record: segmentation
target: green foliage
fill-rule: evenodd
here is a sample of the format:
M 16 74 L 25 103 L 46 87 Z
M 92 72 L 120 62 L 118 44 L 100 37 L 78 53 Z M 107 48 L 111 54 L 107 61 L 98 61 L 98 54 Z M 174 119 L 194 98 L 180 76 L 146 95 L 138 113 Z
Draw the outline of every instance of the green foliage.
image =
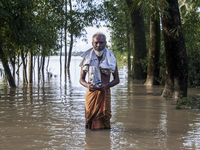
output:
M 184 97 L 180 99 L 176 102 L 176 109 L 187 108 L 196 109 L 200 109 L 200 99 L 199 95 L 193 95 L 195 96 L 188 97 Z
M 180 11 L 183 24 L 183 28 L 185 39 L 186 46 L 188 57 L 188 68 L 189 86 L 196 86 L 200 85 L 200 61 L 199 59 L 200 55 L 200 14 L 199 10 L 200 6 L 200 2 L 196 0 L 181 0 L 180 2 L 179 0 L 180 7 Z
M 95 26 L 93 25 L 99 26 L 98 22 L 103 18 L 103 12 L 100 4 L 96 3 L 96 1 L 89 0 L 87 1 L 73 1 L 69 0 L 69 4 L 70 8 L 67 12 L 64 12 L 67 18 L 66 20 L 67 22 L 67 31 L 71 34 L 73 34 L 73 37 L 74 39 L 81 38 L 81 37 L 86 38 L 86 36 L 87 32 L 86 32 L 85 28 L 89 26 Z M 87 39 L 83 39 L 86 41 L 87 41 Z M 70 43 L 71 41 L 67 42 Z
M 106 16 L 107 16 L 110 23 L 108 26 L 111 31 L 111 42 L 112 44 L 110 49 L 114 51 L 121 51 L 121 55 L 126 56 L 127 45 L 127 41 L 126 36 L 127 32 L 132 33 L 130 34 L 131 40 L 132 42 L 134 38 L 132 32 L 133 34 L 131 23 L 131 21 L 127 5 L 125 1 L 113 0 L 109 0 L 111 1 L 107 1 L 104 3 L 107 13 L 106 11 Z M 132 12 L 133 10 L 140 6 L 144 15 L 145 31 L 147 50 L 149 46 L 150 25 L 149 23 L 150 21 L 150 14 L 152 14 L 156 10 L 160 11 L 162 15 L 167 15 L 164 9 L 166 9 L 169 7 L 167 2 L 164 0 L 160 1 L 156 0 L 152 1 L 144 0 L 138 0 L 133 2 L 132 8 Z M 141 60 L 144 71 L 147 72 L 148 58 L 147 56 L 146 58 Z M 160 61 L 163 70 L 163 78 L 165 74 L 165 56 L 163 61 Z M 133 43 L 131 43 L 131 46 L 133 50 Z M 164 47 L 163 43 L 160 45 Z M 134 52 L 134 50 L 131 51 Z
M 69 0 L 8 0 L 0 0 L 0 48 L 3 52 L 1 59 L 3 60 L 14 60 L 21 52 L 25 53 L 25 57 L 28 52 L 32 52 L 33 55 L 42 55 L 43 57 L 55 54 L 61 47 L 61 41 L 65 41 L 62 39 L 60 40 L 60 33 L 63 33 L 63 29 L 68 33 L 70 33 L 71 38 L 67 38 L 66 43 L 72 47 L 75 38 L 86 37 L 86 32 L 85 27 L 89 26 L 98 25 L 98 21 L 102 18 L 102 11 L 100 3 L 96 1 L 92 0 L 79 0 L 75 1 Z M 12 61 L 13 67 L 16 62 Z
M 58 46 L 57 39 L 57 29 L 56 25 L 57 19 L 56 15 L 53 9 L 47 6 L 49 5 L 44 6 L 44 1 L 34 1 L 18 0 L 16 1 L 3 1 L 1 9 L 6 13 L 0 13 L 1 30 L 0 35 L 2 44 L 0 48 L 3 48 L 5 53 L 10 53 L 10 51 L 15 52 L 11 54 L 19 53 L 19 48 L 25 48 L 25 50 L 32 50 L 33 52 L 37 50 L 37 46 L 42 46 L 44 50 L 48 52 Z M 15 56 L 6 55 L 11 58 Z
M 146 58 L 140 60 L 142 65 L 142 67 L 145 73 L 146 71 L 147 73 L 148 61 L 148 56 L 144 57 Z
M 39 51 L 43 56 L 47 56 L 53 54 L 60 48 L 59 37 L 60 29 L 63 29 L 66 25 L 66 30 L 74 35 L 74 38 L 78 38 L 86 35 L 85 27 L 94 25 L 99 20 L 100 16 L 102 16 L 99 4 L 90 0 L 86 1 L 82 0 L 76 1 L 73 2 L 73 9 L 67 10 L 69 4 L 67 0 L 58 1 L 52 0 L 40 0 L 36 1 L 18 0 L 2 0 L 0 3 L 0 45 L 4 52 L 8 54 L 12 51 L 14 55 L 13 56 L 7 55 L 3 57 L 11 58 L 20 52 L 20 48 L 24 48 L 25 53 L 31 50 L 35 55 Z
M 167 100 L 170 100 L 172 97 L 173 96 L 169 94 L 165 94 L 163 97 Z
M 127 63 L 125 57 L 126 56 L 120 53 L 122 52 L 116 51 L 113 52 L 116 58 L 117 62 L 119 62 L 123 64 L 126 64 Z
M 196 87 L 194 86 L 199 86 L 200 84 L 200 59 L 199 61 L 200 55 L 200 48 L 196 49 L 198 50 L 188 51 L 188 56 L 189 64 L 188 62 L 189 74 L 188 72 L 189 80 L 189 86 Z
M 127 62 L 128 56 L 127 58 L 128 53 L 128 49 L 129 49 L 127 45 L 127 36 L 129 36 L 131 42 L 133 38 L 133 34 L 132 32 L 130 16 L 128 10 L 128 8 L 125 2 L 126 1 L 115 0 L 111 0 L 109 1 L 105 1 L 104 4 L 104 9 L 105 7 L 104 13 L 106 22 L 110 22 L 108 23 L 107 24 L 108 29 L 109 27 L 111 38 L 111 45 L 110 49 L 114 52 L 116 57 L 118 61 L 122 62 L 123 64 L 127 64 Z M 130 43 L 130 46 L 132 50 L 133 48 L 133 43 Z M 131 57 L 134 54 L 130 54 Z
M 196 86 L 200 85 L 200 40 L 199 42 L 200 36 L 200 10 L 199 12 L 200 4 L 200 0 L 179 0 L 179 5 L 181 17 L 182 26 L 185 38 L 185 42 L 188 56 L 188 76 L 189 86 Z M 116 51 L 118 56 L 120 60 L 127 55 L 127 51 L 126 34 L 128 30 L 132 34 L 131 28 L 131 24 L 128 10 L 126 6 L 125 1 L 114 0 L 104 1 L 104 8 L 106 9 L 105 14 L 107 16 L 106 20 L 109 21 L 108 27 L 111 31 L 111 50 Z M 149 35 L 149 14 L 151 14 L 157 10 L 159 11 L 161 15 L 166 15 L 164 16 L 171 17 L 166 12 L 169 6 L 166 0 L 160 0 L 162 1 L 154 0 L 151 1 L 147 0 L 136 0 L 132 7 L 132 11 L 139 6 L 141 6 L 143 13 L 145 17 L 144 22 L 145 20 L 145 31 L 146 35 L 147 47 L 148 49 Z M 165 81 L 166 69 L 166 65 L 164 45 L 163 40 L 161 35 L 161 48 L 159 64 L 160 64 L 160 78 L 158 79 L 163 85 Z M 179 27 L 174 27 L 171 31 L 177 36 L 179 36 L 177 31 L 180 29 L 180 25 Z M 144 71 L 147 66 L 147 58 L 142 60 Z M 133 40 L 133 36 L 131 34 L 131 40 Z M 122 61 L 125 62 L 127 61 Z
M 168 17 L 170 17 L 168 13 L 165 10 L 169 8 L 168 2 L 165 0 L 135 0 L 133 3 L 132 7 L 132 11 L 134 11 L 137 7 L 141 6 L 142 10 L 143 10 L 144 14 L 149 14 L 147 15 L 151 14 L 150 15 L 154 13 L 156 9 L 158 11 L 163 15 L 164 15 Z

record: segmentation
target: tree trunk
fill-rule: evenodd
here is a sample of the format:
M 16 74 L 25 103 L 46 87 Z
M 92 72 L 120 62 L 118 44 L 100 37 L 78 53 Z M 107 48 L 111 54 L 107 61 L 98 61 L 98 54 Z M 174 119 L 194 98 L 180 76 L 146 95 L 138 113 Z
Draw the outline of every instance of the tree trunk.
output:
M 43 54 L 41 57 L 41 62 L 42 74 L 44 77 L 44 73 L 45 63 L 45 56 Z
M 24 58 L 24 53 L 22 49 L 21 50 L 21 56 L 23 67 L 23 80 L 26 85 L 28 82 L 27 78 L 26 65 Z
M 73 26 L 72 28 L 73 23 L 72 16 L 73 18 L 72 9 L 72 4 L 71 0 L 69 0 L 70 12 L 69 11 L 70 15 L 70 20 L 71 24 L 70 29 L 70 35 L 71 33 L 70 38 L 70 45 L 68 57 L 67 69 L 69 72 L 70 67 L 71 55 L 73 47 Z
M 147 77 L 145 85 L 151 86 L 154 85 L 159 85 L 159 83 L 157 79 L 159 78 L 159 64 L 160 46 L 160 20 L 159 13 L 157 10 L 150 18 L 150 40 L 149 53 L 148 66 Z
M 62 28 L 61 30 L 61 43 L 60 56 L 60 74 L 62 74 L 62 45 L 63 47 L 62 42 L 62 37 L 63 39 L 62 32 Z
M 42 78 L 44 84 L 44 72 L 45 60 L 45 56 L 43 54 L 41 57 L 41 62 L 42 74 Z
M 2 62 L 6 76 L 7 76 L 7 80 L 8 80 L 10 86 L 12 87 L 16 87 L 16 85 L 11 73 L 8 63 L 8 61 L 5 56 L 4 53 L 3 49 L 1 47 L 0 49 L 0 58 Z
M 15 82 L 15 77 L 16 65 L 15 67 L 16 59 L 16 55 L 15 57 L 16 52 L 14 55 L 13 62 L 13 78 Z
M 67 37 L 66 28 L 65 30 L 65 60 L 64 69 L 66 73 L 67 63 Z
M 33 56 L 31 51 L 29 51 L 29 83 L 33 83 Z
M 15 52 L 12 53 L 14 53 L 13 58 L 10 58 L 10 61 L 12 65 L 13 70 L 12 73 L 13 79 L 15 82 L 15 73 L 16 69 L 15 65 L 16 61 Z
M 20 65 L 21 67 L 19 60 L 20 62 L 20 54 L 17 54 L 18 61 L 17 62 L 17 69 L 16 73 L 18 77 L 18 81 L 17 79 L 19 85 L 19 74 L 20 76 L 19 71 Z
M 50 59 L 50 54 L 48 57 L 46 68 L 47 73 L 49 73 L 49 68 L 48 70 Z
M 70 69 L 71 55 L 73 47 L 73 32 L 71 35 L 70 47 L 68 56 L 68 60 L 67 69 L 69 70 Z
M 66 75 L 67 63 L 67 0 L 66 0 L 65 9 L 65 29 L 64 27 L 65 33 L 65 61 L 64 68 L 65 66 L 64 70 Z
M 188 75 L 187 56 L 185 44 L 185 43 L 182 31 L 180 16 L 178 4 L 178 0 L 166 0 L 169 4 L 170 8 L 165 10 L 168 12 L 170 16 L 170 17 L 163 15 L 162 17 L 162 21 L 163 33 L 165 49 L 166 57 L 166 78 L 164 90 L 162 94 L 162 96 L 171 95 L 169 96 L 174 96 L 175 98 L 176 99 L 182 95 L 182 96 L 186 97 L 187 95 L 187 87 Z
M 145 34 L 144 27 L 143 14 L 142 16 L 141 8 L 139 7 L 133 11 L 130 12 L 131 18 L 132 26 L 134 37 L 134 43 L 133 68 L 133 78 L 141 80 L 146 79 L 146 74 L 143 70 L 142 63 L 141 64 L 141 59 L 145 59 L 147 53 L 146 48 Z M 132 9 L 133 1 L 129 0 L 126 0 L 127 5 L 128 5 L 130 11 Z
M 40 76 L 40 60 L 39 51 L 37 54 L 37 63 L 38 67 L 37 65 L 38 69 L 38 82 L 39 84 Z
M 36 60 L 36 56 L 33 56 L 33 79 L 35 82 L 36 77 L 35 79 L 35 66 Z
M 130 35 L 127 27 L 127 33 L 126 31 L 127 35 L 126 34 L 127 42 L 127 58 L 128 64 L 127 62 L 128 73 L 128 77 L 130 75 L 131 69 L 131 61 L 130 56 L 131 58 L 131 53 L 130 40 Z

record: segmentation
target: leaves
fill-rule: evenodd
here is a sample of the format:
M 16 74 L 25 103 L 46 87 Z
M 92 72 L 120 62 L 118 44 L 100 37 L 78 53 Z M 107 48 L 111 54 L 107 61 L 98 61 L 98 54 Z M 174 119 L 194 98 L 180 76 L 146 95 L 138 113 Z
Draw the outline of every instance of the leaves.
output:
M 200 14 L 199 9 L 200 5 L 200 1 L 194 0 L 187 0 L 189 1 L 184 0 L 180 0 L 179 2 L 180 8 L 180 12 L 183 24 L 182 25 L 184 33 L 186 46 L 188 57 L 188 65 L 189 73 L 188 71 L 189 81 L 189 86 L 196 86 L 200 85 L 200 76 L 199 78 L 200 70 L 200 62 L 199 60 L 200 54 Z
M 174 34 L 174 37 L 179 37 L 180 26 L 178 26 L 176 27 L 171 29 L 170 32 Z
M 130 16 L 128 10 L 128 8 L 125 2 L 126 1 L 114 0 L 110 0 L 112 1 L 107 1 L 104 3 L 105 11 L 105 16 L 108 23 L 107 26 L 109 28 L 111 36 L 111 42 L 112 44 L 110 49 L 115 52 L 119 53 L 121 55 L 116 55 L 119 56 L 126 53 L 127 49 L 126 40 L 126 35 L 128 31 L 131 34 L 132 31 L 131 26 Z
M 11 1 L 2 0 L 0 3 L 0 26 L 1 30 L 0 35 L 3 40 L 3 46 L 6 47 L 12 43 L 18 52 L 19 47 L 32 47 L 34 52 L 35 47 L 41 46 L 49 51 L 50 49 L 54 49 L 59 46 L 58 40 L 58 36 L 60 28 L 62 28 L 66 24 L 67 30 L 74 33 L 75 38 L 80 37 L 86 33 L 84 28 L 90 25 L 93 25 L 95 20 L 102 14 L 98 12 L 99 7 L 96 7 L 95 2 L 90 0 L 86 1 L 78 1 L 81 3 L 74 3 L 74 9 L 69 11 L 65 11 L 65 6 L 67 1 L 61 0 L 56 1 L 54 0 L 39 0 L 35 1 L 19 0 L 9 0 Z M 85 9 L 81 9 L 82 6 Z
M 198 95 L 194 95 L 189 97 L 184 97 L 180 99 L 176 102 L 176 109 L 180 109 L 183 108 L 184 105 L 184 108 L 199 109 L 200 107 L 200 97 Z

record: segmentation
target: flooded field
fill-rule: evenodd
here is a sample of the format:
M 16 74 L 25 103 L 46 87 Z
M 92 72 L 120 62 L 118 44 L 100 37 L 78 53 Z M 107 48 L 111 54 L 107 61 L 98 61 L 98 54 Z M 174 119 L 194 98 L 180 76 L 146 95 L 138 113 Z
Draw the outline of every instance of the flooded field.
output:
M 85 129 L 84 99 L 86 89 L 79 84 L 79 77 L 80 69 L 79 67 L 80 57 L 73 57 L 71 65 L 70 75 L 65 79 L 64 75 L 59 76 L 59 57 L 52 57 L 50 63 L 50 70 L 53 75 L 42 82 L 35 81 L 31 86 L 23 86 L 21 77 L 16 88 L 11 88 L 3 84 L 0 85 L 0 91 L 1 95 L 0 102 L 0 150 L 35 150 L 46 149 L 81 150 L 85 149 L 108 150 L 130 150 L 134 149 L 143 150 L 157 150 L 200 149 L 200 110 L 183 109 L 179 110 L 175 110 L 175 103 L 171 100 L 166 100 L 159 96 L 162 89 L 161 86 L 148 87 L 141 84 L 134 84 L 127 79 L 126 70 L 123 66 L 119 66 L 120 82 L 121 83 L 111 89 L 112 101 L 112 107 L 111 130 L 90 131 Z M 189 89 L 189 93 L 199 92 L 194 89 Z

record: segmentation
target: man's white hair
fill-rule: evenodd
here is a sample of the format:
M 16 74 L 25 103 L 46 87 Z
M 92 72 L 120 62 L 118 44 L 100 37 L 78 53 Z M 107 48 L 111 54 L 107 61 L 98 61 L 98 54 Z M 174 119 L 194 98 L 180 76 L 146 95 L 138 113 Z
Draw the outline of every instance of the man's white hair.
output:
M 99 35 L 103 36 L 105 41 L 106 41 L 106 37 L 105 34 L 102 33 L 102 32 L 99 32 L 95 33 L 92 37 L 92 42 L 94 38 L 94 37 L 98 35 Z

